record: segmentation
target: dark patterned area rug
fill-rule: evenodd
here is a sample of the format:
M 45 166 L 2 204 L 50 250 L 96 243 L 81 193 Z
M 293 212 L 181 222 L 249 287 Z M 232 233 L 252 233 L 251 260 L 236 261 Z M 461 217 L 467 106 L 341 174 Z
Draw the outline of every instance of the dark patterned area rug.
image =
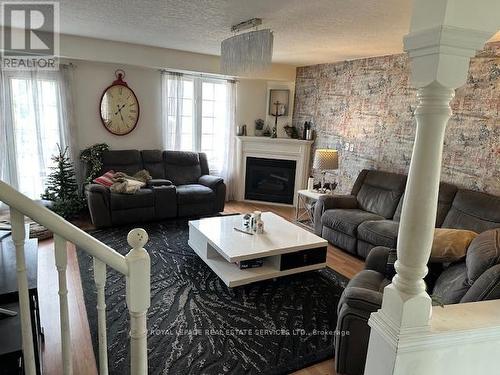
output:
M 336 306 L 347 279 L 329 269 L 280 278 L 231 289 L 226 286 L 194 252 L 188 245 L 188 227 L 185 221 L 144 224 L 150 238 L 146 247 L 151 257 L 151 307 L 148 314 L 148 340 L 149 374 L 284 374 L 332 357 L 336 322 Z M 111 374 L 128 374 L 129 363 L 128 314 L 125 304 L 125 279 L 108 267 L 106 290 L 109 368 Z M 94 348 L 97 354 L 97 321 L 96 296 L 91 257 L 80 250 L 78 256 L 85 299 Z M 124 255 L 130 250 L 125 238 L 132 226 L 90 232 L 94 236 Z

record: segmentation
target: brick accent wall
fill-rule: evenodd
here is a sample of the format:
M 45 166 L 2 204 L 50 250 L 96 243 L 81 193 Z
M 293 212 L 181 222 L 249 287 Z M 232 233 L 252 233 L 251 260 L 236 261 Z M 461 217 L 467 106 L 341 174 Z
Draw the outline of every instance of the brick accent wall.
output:
M 359 171 L 364 168 L 370 168 L 407 174 L 411 157 L 415 131 L 414 111 L 416 107 L 416 90 L 409 85 L 409 62 L 406 54 L 394 55 L 297 68 L 294 115 L 294 125 L 301 129 L 304 121 L 312 121 L 317 134 L 315 147 L 337 148 L 340 153 L 340 168 L 330 179 L 339 181 L 338 191 L 342 193 L 349 192 Z M 467 83 L 457 90 L 451 104 L 453 112 L 446 131 L 443 159 L 442 180 L 462 187 L 500 195 L 500 42 L 487 44 L 471 61 Z M 354 151 L 344 150 L 345 143 L 353 143 Z

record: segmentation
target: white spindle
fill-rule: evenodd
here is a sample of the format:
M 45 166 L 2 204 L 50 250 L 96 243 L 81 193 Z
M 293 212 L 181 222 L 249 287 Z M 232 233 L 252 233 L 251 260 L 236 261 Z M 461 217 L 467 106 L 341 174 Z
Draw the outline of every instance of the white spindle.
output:
M 26 270 L 24 244 L 26 235 L 25 230 L 24 216 L 18 211 L 11 208 L 10 212 L 12 228 L 12 239 L 16 249 L 16 262 L 19 298 L 23 353 L 25 373 L 28 375 L 35 375 L 36 369 L 34 351 L 32 327 L 31 322 L 30 307 L 27 274 Z
M 61 329 L 61 341 L 63 365 L 63 371 L 64 375 L 70 375 L 73 373 L 70 329 L 69 319 L 68 300 L 67 296 L 68 292 L 67 287 L 66 273 L 67 267 L 67 243 L 65 239 L 54 233 L 55 253 L 55 260 L 58 273 L 59 287 L 60 321 Z
M 97 300 L 98 322 L 99 359 L 99 375 L 107 375 L 108 373 L 107 341 L 106 316 L 105 290 L 106 276 L 106 264 L 94 257 L 93 259 L 94 271 L 94 278 L 97 290 Z
M 126 277 L 126 300 L 130 315 L 131 361 L 131 375 L 146 375 L 148 371 L 147 348 L 147 311 L 150 306 L 150 257 L 143 247 L 149 238 L 144 229 L 134 229 L 128 235 L 127 240 L 132 249 L 125 257 L 46 208 L 37 204 L 4 182 L 0 180 L 0 200 L 11 207 L 12 236 L 16 249 L 16 257 L 23 346 L 24 366 L 26 375 L 36 375 L 33 337 L 30 314 L 30 306 L 24 248 L 25 233 L 24 214 L 44 226 L 55 234 L 55 256 L 59 279 L 59 290 L 63 370 L 65 375 L 72 374 L 71 338 L 69 324 L 66 271 L 67 267 L 67 241 L 71 241 L 82 250 L 94 257 L 94 275 L 98 293 L 98 320 L 100 351 L 100 374 L 108 374 L 105 299 L 106 266 L 112 267 Z
M 147 311 L 150 306 L 150 259 L 149 255 L 143 247 L 146 243 L 148 239 L 148 235 L 144 229 L 135 229 L 130 231 L 127 238 L 128 243 L 133 249 L 125 256 L 128 266 L 128 274 L 126 278 L 126 300 L 130 315 L 131 363 L 131 374 L 138 375 L 146 375 L 148 372 L 147 347 Z

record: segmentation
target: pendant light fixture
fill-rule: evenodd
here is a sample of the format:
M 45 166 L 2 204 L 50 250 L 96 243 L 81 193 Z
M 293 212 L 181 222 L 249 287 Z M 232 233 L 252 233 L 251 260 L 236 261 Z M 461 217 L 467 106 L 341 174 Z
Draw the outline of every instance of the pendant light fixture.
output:
M 229 75 L 246 76 L 269 70 L 271 68 L 273 48 L 273 32 L 269 29 L 257 30 L 257 27 L 262 24 L 262 19 L 258 18 L 254 18 L 230 27 L 233 33 L 238 33 L 244 30 L 255 28 L 255 30 L 235 35 L 221 42 L 221 69 L 223 74 Z

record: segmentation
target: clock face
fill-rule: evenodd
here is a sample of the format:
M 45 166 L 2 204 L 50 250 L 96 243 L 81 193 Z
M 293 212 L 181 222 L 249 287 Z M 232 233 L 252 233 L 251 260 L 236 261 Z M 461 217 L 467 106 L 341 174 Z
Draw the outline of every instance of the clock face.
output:
M 139 116 L 139 103 L 133 91 L 127 86 L 120 84 L 115 84 L 106 89 L 101 99 L 100 110 L 101 117 L 103 124 L 107 130 L 116 135 L 124 135 L 133 131 L 137 124 Z

